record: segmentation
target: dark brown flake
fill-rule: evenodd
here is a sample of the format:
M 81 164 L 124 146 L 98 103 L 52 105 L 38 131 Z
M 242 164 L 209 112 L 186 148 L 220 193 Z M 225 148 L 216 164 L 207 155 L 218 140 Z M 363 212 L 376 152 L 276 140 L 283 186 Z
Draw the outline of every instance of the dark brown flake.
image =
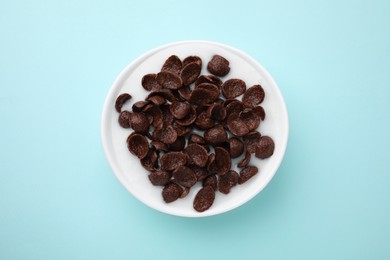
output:
M 119 113 L 118 121 L 121 127 L 126 128 L 130 128 L 130 121 L 131 113 L 128 111 L 123 111 Z
M 242 111 L 239 115 L 240 119 L 244 121 L 244 122 L 247 126 L 249 130 L 250 131 L 254 130 L 258 128 L 260 124 L 260 118 L 255 111 L 251 110 L 244 110 L 246 111 Z
M 182 63 L 179 57 L 175 55 L 172 55 L 166 60 L 161 69 L 161 71 L 175 73 L 175 74 L 179 74 L 182 68 Z
M 197 178 L 197 181 L 201 181 L 205 179 L 208 175 L 209 177 L 209 173 L 206 168 L 204 168 L 194 165 L 190 165 L 187 167 L 189 167 L 194 171 Z
M 230 102 L 225 102 L 226 106 L 226 108 L 227 116 L 228 116 L 234 113 L 238 113 L 238 114 L 244 110 L 244 108 L 242 102 L 237 100 L 233 100 Z
M 206 144 L 206 143 L 203 137 L 195 133 L 193 135 L 192 133 L 189 137 L 189 142 L 187 143 L 191 144 L 194 143 L 203 145 Z
M 207 115 L 212 118 L 216 120 L 221 121 L 225 119 L 227 114 L 225 107 L 221 104 L 212 104 L 207 110 Z
M 222 193 L 227 194 L 230 192 L 231 188 L 237 185 L 239 177 L 238 173 L 235 171 L 231 170 L 226 173 L 226 174 L 219 176 L 218 181 L 218 190 Z
M 176 99 L 177 98 L 173 95 L 172 90 L 168 89 L 162 89 L 160 90 L 151 92 L 147 97 L 147 99 L 148 99 L 154 96 L 158 96 L 162 97 L 171 102 L 175 101 Z
M 263 89 L 260 85 L 254 85 L 247 90 L 244 95 L 242 101 L 245 107 L 254 107 L 259 104 L 264 100 L 265 94 L 265 93 Z
M 194 62 L 187 64 L 182 70 L 180 74 L 182 82 L 185 85 L 189 85 L 195 82 L 199 75 L 200 75 L 201 69 L 201 64 L 200 66 L 197 62 Z
M 200 66 L 202 65 L 202 61 L 200 57 L 196 56 L 189 56 L 185 58 L 182 63 L 184 68 L 188 64 L 192 63 L 196 63 Z
M 189 100 L 190 103 L 197 105 L 202 105 L 209 104 L 216 100 L 218 97 L 213 90 L 209 89 L 200 88 L 196 88 L 196 89 L 192 91 L 191 96 Z
M 157 151 L 161 151 L 165 152 L 169 151 L 168 145 L 162 142 L 154 140 L 151 141 L 151 146 L 155 148 Z
M 146 99 L 154 104 L 159 106 L 165 103 L 166 101 L 166 99 L 160 96 L 156 95 L 154 96 L 149 97 Z
M 178 136 L 176 140 L 176 141 L 169 145 L 169 149 L 172 151 L 182 151 L 184 148 L 186 143 L 186 139 L 182 136 Z
M 177 184 L 173 182 L 168 182 L 170 183 L 166 184 L 162 191 L 162 195 L 163 199 L 166 203 L 170 203 L 177 200 L 181 195 L 183 193 L 183 189 Z
M 196 183 L 197 179 L 195 172 L 190 168 L 185 166 L 180 166 L 174 170 L 173 173 L 173 177 L 177 183 L 185 187 L 191 187 Z
M 237 137 L 233 137 L 229 139 L 229 143 L 230 149 L 229 149 L 231 157 L 233 158 L 237 158 L 238 157 L 242 154 L 244 149 L 244 145 L 242 141 L 238 138 Z
M 209 62 L 207 68 L 209 72 L 217 76 L 224 76 L 228 74 L 230 70 L 229 63 L 229 61 L 223 57 L 219 55 L 214 55 L 210 61 Z
M 172 125 L 172 126 L 177 133 L 177 136 L 185 136 L 190 133 L 191 129 L 191 127 L 189 126 L 182 126 L 178 125 L 175 121 Z
M 275 145 L 271 137 L 267 136 L 262 136 L 256 147 L 255 156 L 258 158 L 263 159 L 268 158 L 273 155 L 274 151 Z
M 231 158 L 229 152 L 224 148 L 220 147 L 216 147 L 215 150 L 215 159 L 216 169 L 215 169 L 217 174 L 222 175 L 229 171 L 231 167 Z
M 195 197 L 193 204 L 194 209 L 199 212 L 203 212 L 211 207 L 215 199 L 215 193 L 214 189 L 210 186 L 209 185 L 205 187 L 201 188 Z
M 160 160 L 161 168 L 161 169 L 166 170 L 172 171 L 172 170 L 176 169 L 181 166 L 185 165 L 187 162 L 187 156 L 182 152 L 168 152 L 163 155 L 162 156 Z
M 259 116 L 262 121 L 266 120 L 265 119 L 266 114 L 263 107 L 261 106 L 257 106 L 253 108 L 253 111 Z
M 188 86 L 183 86 L 182 88 L 178 89 L 178 94 L 184 99 L 188 101 L 189 100 L 190 100 L 192 92 L 191 88 Z
M 190 106 L 190 109 L 187 115 L 183 119 L 177 120 L 176 121 L 177 125 L 184 126 L 188 126 L 195 122 L 197 114 L 195 108 L 192 106 Z
M 223 95 L 228 99 L 232 99 L 241 95 L 245 93 L 246 87 L 246 85 L 244 81 L 240 79 L 229 79 L 223 83 L 221 88 L 222 92 Z
M 261 136 L 260 132 L 256 131 L 251 131 L 253 132 L 250 132 L 243 137 L 245 145 L 246 145 L 246 149 L 251 153 L 255 153 L 256 152 L 256 148 L 260 140 Z
M 238 182 L 240 184 L 242 184 L 249 180 L 251 178 L 258 173 L 258 168 L 255 166 L 249 166 L 241 170 Z
M 147 156 L 149 149 L 149 144 L 146 138 L 140 134 L 134 133 L 133 132 L 127 139 L 127 143 L 128 149 L 131 153 L 135 155 L 140 159 L 142 159 Z
M 210 94 L 214 102 L 215 101 L 219 98 L 220 93 L 219 89 L 216 85 L 209 83 L 203 83 L 196 86 L 195 89 L 204 89 L 210 91 Z
M 185 102 L 174 101 L 171 105 L 170 108 L 171 114 L 177 119 L 182 119 L 186 116 L 187 116 L 190 110 L 191 105 Z
M 223 143 L 224 142 L 227 140 L 227 134 L 223 126 L 221 125 L 217 125 L 207 130 L 204 134 L 204 138 L 207 143 L 214 144 L 214 145 Z
M 124 103 L 132 98 L 130 94 L 126 93 L 122 93 L 124 94 L 119 95 L 116 100 L 115 104 L 115 108 L 118 113 L 120 113 L 123 105 Z
M 197 86 L 203 83 L 210 83 L 216 85 L 219 89 L 222 85 L 222 81 L 219 77 L 212 75 L 202 75 L 200 76 L 199 76 L 195 83 L 195 86 Z
M 169 89 L 179 89 L 182 85 L 183 84 L 182 80 L 177 74 L 165 71 L 164 71 L 157 74 L 157 82 L 161 87 Z
M 206 112 L 199 113 L 195 121 L 195 125 L 199 128 L 205 130 L 210 128 L 214 126 L 214 121 L 208 116 Z
M 141 165 L 146 169 L 150 171 L 155 170 L 157 166 L 158 154 L 155 149 L 149 149 L 147 156 L 142 159 L 141 160 Z
M 168 126 L 160 129 L 156 129 L 153 134 L 153 139 L 164 143 L 167 144 L 171 144 L 175 142 L 177 138 L 177 133 L 172 126 Z
M 149 91 L 153 91 L 160 90 L 161 88 L 161 87 L 157 82 L 157 74 L 148 74 L 144 75 L 141 81 L 141 84 L 145 90 Z
M 148 132 L 149 126 L 150 126 L 149 121 L 145 114 L 140 112 L 134 112 L 136 113 L 132 113 L 130 117 L 130 126 L 135 132 L 144 133 Z
M 185 148 L 185 152 L 188 156 L 190 158 L 191 162 L 200 167 L 205 167 L 207 163 L 208 157 L 207 151 L 203 146 L 193 143 L 195 144 L 190 144 Z
M 211 186 L 216 192 L 217 188 L 217 179 L 216 175 L 210 175 L 208 176 L 203 180 L 202 185 L 203 187 L 207 186 Z
M 236 136 L 242 136 L 246 135 L 249 131 L 248 127 L 247 126 L 243 120 L 238 116 L 240 115 L 236 113 L 232 113 L 228 118 L 227 122 L 227 126 L 231 133 L 235 135 Z
M 161 110 L 159 106 L 153 105 L 147 108 L 145 106 L 145 110 L 144 111 L 146 115 L 151 117 L 152 118 L 151 122 L 149 119 L 149 121 L 152 125 L 154 127 L 157 129 L 161 129 L 163 126 L 163 115 Z
M 151 172 L 148 176 L 149 179 L 152 184 L 158 186 L 163 186 L 167 184 L 170 180 L 172 176 L 172 173 L 159 169 L 156 170 Z
M 151 103 L 148 101 L 138 101 L 136 102 L 132 105 L 132 108 L 133 112 L 141 112 L 143 108 L 149 104 Z

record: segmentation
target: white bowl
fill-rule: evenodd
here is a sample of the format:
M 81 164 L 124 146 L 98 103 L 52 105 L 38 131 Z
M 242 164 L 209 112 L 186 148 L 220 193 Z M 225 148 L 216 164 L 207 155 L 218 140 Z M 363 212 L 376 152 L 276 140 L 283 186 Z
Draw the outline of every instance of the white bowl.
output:
M 251 199 L 261 191 L 270 181 L 276 172 L 284 156 L 288 138 L 288 119 L 287 110 L 281 93 L 275 82 L 267 71 L 261 65 L 248 55 L 239 50 L 220 43 L 205 41 L 183 41 L 173 43 L 156 48 L 142 55 L 127 66 L 120 74 L 112 85 L 106 98 L 102 114 L 101 129 L 102 144 L 108 161 L 116 176 L 129 192 L 146 205 L 161 212 L 174 215 L 188 217 L 202 217 L 214 215 L 226 212 L 238 207 Z M 250 164 L 259 167 L 259 173 L 242 185 L 234 186 L 228 195 L 217 192 L 214 203 L 211 208 L 201 214 L 193 209 L 193 201 L 196 194 L 201 187 L 200 183 L 196 184 L 185 198 L 168 204 L 163 201 L 161 194 L 162 187 L 153 186 L 148 179 L 148 171 L 143 168 L 137 158 L 127 150 L 126 140 L 131 131 L 120 127 L 117 120 L 118 114 L 114 108 L 116 97 L 122 93 L 130 93 L 133 98 L 125 104 L 124 109 L 130 109 L 132 104 L 136 101 L 143 100 L 148 93 L 141 85 L 142 76 L 149 73 L 157 73 L 166 59 L 173 53 L 182 59 L 191 55 L 196 55 L 202 58 L 203 62 L 201 74 L 209 74 L 206 69 L 208 62 L 214 54 L 218 54 L 229 60 L 231 69 L 229 74 L 221 79 L 238 78 L 243 79 L 249 87 L 255 84 L 261 84 L 265 91 L 265 99 L 262 104 L 266 112 L 266 119 L 260 125 L 258 130 L 264 135 L 268 135 L 272 137 L 275 143 L 275 150 L 272 157 L 262 160 L 252 156 Z

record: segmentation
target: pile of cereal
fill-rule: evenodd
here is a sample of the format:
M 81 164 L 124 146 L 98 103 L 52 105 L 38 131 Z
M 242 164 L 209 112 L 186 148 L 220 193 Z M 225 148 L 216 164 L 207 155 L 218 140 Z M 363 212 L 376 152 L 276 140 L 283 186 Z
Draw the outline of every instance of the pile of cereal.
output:
M 219 77 L 225 77 L 230 71 L 229 61 L 218 55 L 214 55 L 207 65 L 207 70 L 213 75 L 200 75 L 202 67 L 202 60 L 197 56 L 190 56 L 181 61 L 179 57 L 172 55 L 164 63 L 159 74 L 148 74 L 143 77 L 141 83 L 144 89 L 151 92 L 144 101 L 137 101 L 132 106 L 132 111 L 122 111 L 122 107 L 125 102 L 131 99 L 131 95 L 126 93 L 120 95 L 117 99 L 115 105 L 116 110 L 120 113 L 118 121 L 123 128 L 130 128 L 134 130 L 127 138 L 127 145 L 130 152 L 139 158 L 142 166 L 150 172 L 149 179 L 153 185 L 162 186 L 162 197 L 165 202 L 169 203 L 186 196 L 197 182 L 202 182 L 202 187 L 196 195 L 193 204 L 194 209 L 199 212 L 203 212 L 211 207 L 215 199 L 216 190 L 227 195 L 236 184 L 242 184 L 258 173 L 258 167 L 249 165 L 252 154 L 261 159 L 271 157 L 274 151 L 274 141 L 268 136 L 262 136 L 257 129 L 266 116 L 264 109 L 260 106 L 265 96 L 263 88 L 259 85 L 255 85 L 248 88 L 243 80 L 235 78 L 224 81 Z M 239 174 L 232 169 L 232 159 L 242 157 L 236 166 L 242 169 Z M 243 94 L 241 101 L 237 98 Z

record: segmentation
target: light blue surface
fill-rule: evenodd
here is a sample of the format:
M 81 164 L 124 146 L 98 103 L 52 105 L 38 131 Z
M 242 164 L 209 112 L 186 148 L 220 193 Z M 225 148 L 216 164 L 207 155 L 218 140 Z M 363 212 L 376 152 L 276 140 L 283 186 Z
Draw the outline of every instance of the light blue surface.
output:
M 390 259 L 390 37 L 390 1 L 235 1 L 234 5 L 221 1 L 162 1 L 154 4 L 149 1 L 6 1 L 0 4 L 0 259 L 338 259 Z M 266 67 L 278 83 L 288 105 L 290 124 L 290 139 L 285 159 L 275 177 L 263 192 L 242 207 L 225 214 L 203 219 L 190 219 L 164 215 L 143 205 L 128 193 L 114 176 L 105 159 L 100 142 L 100 116 L 105 96 L 114 79 L 128 63 L 151 48 L 174 41 L 200 39 L 216 41 L 231 45 L 250 54 Z

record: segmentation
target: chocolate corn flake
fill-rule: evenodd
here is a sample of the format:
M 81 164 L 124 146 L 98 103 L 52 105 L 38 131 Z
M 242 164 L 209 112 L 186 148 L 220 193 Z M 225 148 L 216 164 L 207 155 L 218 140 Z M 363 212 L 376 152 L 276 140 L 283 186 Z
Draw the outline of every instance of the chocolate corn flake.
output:
M 188 86 L 183 86 L 182 88 L 178 89 L 178 93 L 180 96 L 181 97 L 186 100 L 189 101 L 191 97 L 192 93 L 192 91 L 190 87 Z
M 120 113 L 123 105 L 124 103 L 132 98 L 130 94 L 126 93 L 122 93 L 124 94 L 119 95 L 116 100 L 115 104 L 115 108 L 118 113 Z
M 128 111 L 123 111 L 119 113 L 118 121 L 121 127 L 126 128 L 130 128 L 130 121 L 131 113 Z
M 152 184 L 158 186 L 163 186 L 167 184 L 171 179 L 172 175 L 170 172 L 159 169 L 152 171 L 151 172 L 148 176 L 149 179 Z
M 217 76 L 224 76 L 228 74 L 230 70 L 229 63 L 229 61 L 223 57 L 219 55 L 214 55 L 208 64 L 207 68 L 209 72 Z
M 258 173 L 258 168 L 255 166 L 249 166 L 240 171 L 240 175 L 238 181 L 239 184 L 243 184 L 244 183 L 254 176 Z
M 191 168 L 184 166 L 178 166 L 173 172 L 173 177 L 177 183 L 185 187 L 191 187 L 197 182 L 197 178 L 195 173 Z
M 217 97 L 218 97 L 212 89 L 196 88 L 196 89 L 192 91 L 191 96 L 189 100 L 190 103 L 196 105 L 203 105 L 212 103 Z
M 182 63 L 179 57 L 175 55 L 172 55 L 166 60 L 161 69 L 161 71 L 173 73 L 178 74 L 180 74 L 180 72 L 182 68 Z
M 217 181 L 218 183 L 216 175 L 210 175 L 208 176 L 203 180 L 202 185 L 203 187 L 210 186 L 212 187 L 215 192 L 217 189 Z
M 144 113 L 136 112 L 131 114 L 129 121 L 130 126 L 135 132 L 144 133 L 148 132 L 148 131 L 150 124 L 148 119 Z
M 183 84 L 185 85 L 189 85 L 195 82 L 199 75 L 201 71 L 201 65 L 196 62 L 192 62 L 192 63 L 187 64 L 182 70 L 180 74 L 181 79 Z
M 214 120 L 209 117 L 206 112 L 199 113 L 195 121 L 195 125 L 199 128 L 205 130 L 210 128 L 214 126 Z
M 149 104 L 150 104 L 150 101 L 139 101 L 135 102 L 132 106 L 133 113 L 134 112 L 141 112 L 144 107 Z
M 141 84 L 145 90 L 149 91 L 153 91 L 160 90 L 161 88 L 161 87 L 157 82 L 157 74 L 148 74 L 144 76 L 143 77 L 141 83 Z
M 200 167 L 205 167 L 207 163 L 208 157 L 207 150 L 202 146 L 198 144 L 194 143 L 193 144 L 189 144 L 185 149 L 185 152 L 189 157 L 191 161 L 191 162 Z
M 146 138 L 140 134 L 134 133 L 136 134 L 131 134 L 127 139 L 127 146 L 130 152 L 135 155 L 140 159 L 142 159 L 147 156 L 149 149 L 149 144 Z
M 179 89 L 182 85 L 183 84 L 182 79 L 176 74 L 171 72 L 165 71 L 163 71 L 157 74 L 157 83 L 162 87 L 168 89 Z
M 220 144 L 226 141 L 228 136 L 223 126 L 221 125 L 217 125 L 207 130 L 204 134 L 204 138 L 207 143 L 213 144 L 215 145 Z
M 186 116 L 187 116 L 190 111 L 190 109 L 191 105 L 185 102 L 173 101 L 170 107 L 171 114 L 177 119 L 182 119 Z
M 253 132 L 250 132 L 243 137 L 245 145 L 246 145 L 246 149 L 251 153 L 255 153 L 256 149 L 257 146 L 260 140 L 261 136 L 260 132 L 256 131 L 251 131 Z
M 243 168 L 247 166 L 249 163 L 251 159 L 251 153 L 247 150 L 245 154 L 245 157 L 236 165 L 240 168 Z
M 170 182 L 166 184 L 162 191 L 162 195 L 163 199 L 166 203 L 170 203 L 175 201 L 180 197 L 183 192 L 183 189 L 177 184 L 173 182 Z
M 171 171 L 178 168 L 178 167 L 183 166 L 187 163 L 187 156 L 182 152 L 168 152 L 163 155 L 162 156 L 160 160 L 161 168 L 162 169 Z
M 226 173 L 226 174 L 219 176 L 217 185 L 220 192 L 224 194 L 228 194 L 233 187 L 237 185 L 239 177 L 238 173 L 235 171 L 231 170 Z
M 215 160 L 216 168 L 215 170 L 217 174 L 222 175 L 229 171 L 231 168 L 231 158 L 229 152 L 224 148 L 220 147 L 216 147 L 215 150 Z
M 244 144 L 240 139 L 236 137 L 233 137 L 228 140 L 229 141 L 229 145 L 230 149 L 229 149 L 231 157 L 233 158 L 237 158 L 238 157 L 243 153 L 244 149 Z
M 229 79 L 223 83 L 221 89 L 222 89 L 222 93 L 227 99 L 231 99 L 239 96 L 243 94 L 245 94 L 244 93 L 246 89 L 246 85 L 244 81 L 240 79 Z
M 196 119 L 197 114 L 195 108 L 191 106 L 188 113 L 184 118 L 176 120 L 176 124 L 182 126 L 188 126 L 194 123 Z
M 172 126 L 168 126 L 160 129 L 156 129 L 153 134 L 153 139 L 161 142 L 167 144 L 171 144 L 175 142 L 177 138 L 177 133 Z
M 262 136 L 259 141 L 256 147 L 255 154 L 256 157 L 261 159 L 265 159 L 268 158 L 273 155 L 274 151 L 275 145 L 271 137 L 267 136 Z
M 231 133 L 235 135 L 236 136 L 242 136 L 246 135 L 249 131 L 249 129 L 246 124 L 239 116 L 240 115 L 236 113 L 229 115 L 227 122 L 227 126 Z
M 254 107 L 259 104 L 264 100 L 265 94 L 264 90 L 263 89 L 260 85 L 255 85 L 251 87 L 250 87 L 245 93 L 242 100 L 245 107 Z
M 189 56 L 185 58 L 182 63 L 184 68 L 187 64 L 194 63 L 195 63 L 199 65 L 200 66 L 202 66 L 202 61 L 200 57 L 196 56 Z
M 199 76 L 195 83 L 195 86 L 197 86 L 203 83 L 210 83 L 217 86 L 219 89 L 222 85 L 222 81 L 219 77 L 212 75 L 202 75 L 200 76 Z
M 195 197 L 193 204 L 193 208 L 197 211 L 199 212 L 203 212 L 211 207 L 215 199 L 215 192 L 213 188 L 209 185 L 206 186 L 199 190 Z
M 176 140 L 176 141 L 169 145 L 169 149 L 172 151 L 182 151 L 184 148 L 186 144 L 186 139 L 182 136 L 178 136 Z
M 147 156 L 141 159 L 141 165 L 146 169 L 150 171 L 155 170 L 157 166 L 158 154 L 155 149 L 149 149 Z
M 168 145 L 162 142 L 153 140 L 151 142 L 151 146 L 155 148 L 158 151 L 168 152 L 169 150 Z
M 191 134 L 189 137 L 189 142 L 187 143 L 191 144 L 194 143 L 203 145 L 206 144 L 206 143 L 203 137 L 199 135 L 194 133 L 195 134 Z
M 262 121 L 264 121 L 266 116 L 266 114 L 263 107 L 261 106 L 257 106 L 253 108 L 253 111 L 259 116 Z
M 258 114 L 255 111 L 251 110 L 244 110 L 246 111 L 242 111 L 239 115 L 240 119 L 246 124 L 249 130 L 250 131 L 254 130 L 258 128 L 260 124 L 260 118 Z

